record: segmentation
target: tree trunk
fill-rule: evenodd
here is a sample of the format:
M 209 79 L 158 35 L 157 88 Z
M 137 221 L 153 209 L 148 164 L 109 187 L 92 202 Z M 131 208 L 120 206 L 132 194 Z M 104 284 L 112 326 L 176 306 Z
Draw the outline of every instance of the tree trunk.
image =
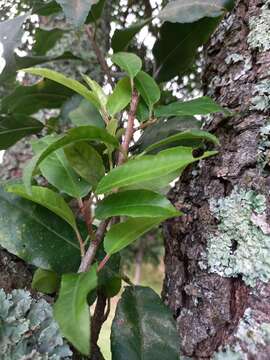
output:
M 187 171 L 169 195 L 170 199 L 186 214 L 182 218 L 168 221 L 164 226 L 166 252 L 165 257 L 166 275 L 163 291 L 163 297 L 174 313 L 178 327 L 182 354 L 192 359 L 270 359 L 270 209 L 269 194 L 270 180 L 269 176 L 270 96 L 270 1 L 248 0 L 237 1 L 235 11 L 222 22 L 205 51 L 205 62 L 203 72 L 204 92 L 235 113 L 233 117 L 227 118 L 217 115 L 204 126 L 219 137 L 221 144 L 218 155 L 198 165 L 195 169 Z

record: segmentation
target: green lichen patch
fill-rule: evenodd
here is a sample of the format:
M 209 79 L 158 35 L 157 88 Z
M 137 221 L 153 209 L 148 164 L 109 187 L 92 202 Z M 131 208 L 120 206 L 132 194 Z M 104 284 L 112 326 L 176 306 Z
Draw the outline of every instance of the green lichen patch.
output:
M 70 359 L 72 353 L 60 334 L 59 327 L 53 318 L 52 307 L 44 300 L 35 301 L 31 296 L 29 292 L 22 290 L 14 290 L 11 294 L 7 294 L 0 288 L 0 360 L 24 360 L 28 359 L 35 360 L 51 360 Z
M 264 233 L 260 227 L 254 221 L 254 216 L 263 214 L 266 209 L 266 200 L 264 196 L 251 191 L 239 190 L 235 189 L 228 197 L 210 201 L 210 210 L 215 217 L 219 220 L 217 231 L 209 236 L 207 248 L 207 260 L 210 271 L 226 277 L 234 277 L 241 276 L 247 285 L 254 287 L 257 280 L 265 282 L 270 281 L 270 236 Z
M 270 49 L 270 11 L 269 6 L 270 2 L 269 0 L 265 0 L 263 5 L 261 9 L 261 13 L 259 16 L 255 16 L 250 18 L 249 23 L 250 32 L 247 39 L 249 46 L 253 49 L 257 49 L 260 51 L 266 51 Z
M 256 356 L 258 353 L 258 348 L 264 347 L 270 344 L 270 323 L 260 323 L 255 320 L 255 314 L 252 309 L 248 308 L 245 312 L 243 317 L 239 323 L 236 334 L 234 335 L 237 341 L 232 347 L 226 347 L 225 349 L 221 350 L 214 355 L 213 360 L 243 360 L 247 359 L 247 354 Z M 242 348 L 246 349 L 244 354 Z
M 251 110 L 266 111 L 270 109 L 270 80 L 266 79 L 262 81 L 255 85 L 253 93 L 254 97 L 252 97 L 251 102 Z

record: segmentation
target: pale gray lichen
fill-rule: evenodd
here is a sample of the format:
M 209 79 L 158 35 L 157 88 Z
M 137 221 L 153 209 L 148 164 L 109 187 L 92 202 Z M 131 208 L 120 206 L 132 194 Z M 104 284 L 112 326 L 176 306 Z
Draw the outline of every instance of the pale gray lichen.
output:
M 29 292 L 22 290 L 15 290 L 10 294 L 5 294 L 4 290 L 0 288 L 0 360 L 51 360 L 70 359 L 72 353 L 60 334 L 59 328 L 57 324 L 53 319 L 52 308 L 49 303 L 42 299 L 37 301 L 32 298 Z
M 228 197 L 210 201 L 210 210 L 215 217 L 219 220 L 217 231 L 209 236 L 207 247 L 207 261 L 210 271 L 226 277 L 234 277 L 241 276 L 247 285 L 254 287 L 257 280 L 265 282 L 270 281 L 270 236 L 263 233 L 262 229 L 254 223 L 252 219 L 254 214 L 257 215 L 263 214 L 266 209 L 266 200 L 264 196 L 251 191 L 239 190 L 235 189 Z
M 261 166 L 264 170 L 266 166 L 270 164 L 270 121 L 267 121 L 265 125 L 260 129 L 260 140 L 258 148 L 258 162 Z
M 251 57 L 245 57 L 241 54 L 234 53 L 229 55 L 224 59 L 227 65 L 236 63 L 243 62 L 243 66 L 241 71 L 237 72 L 233 77 L 234 82 L 235 81 L 239 79 L 244 75 L 250 70 L 252 69 L 252 64 Z
M 255 85 L 253 93 L 254 97 L 251 100 L 252 105 L 251 106 L 251 110 L 266 111 L 270 109 L 270 81 L 269 79 L 265 79 Z
M 249 23 L 250 32 L 247 39 L 249 46 L 253 49 L 257 49 L 260 51 L 266 51 L 270 49 L 270 11 L 269 7 L 270 3 L 270 0 L 264 0 L 264 4 L 261 8 L 261 14 L 258 16 L 254 16 L 250 18 Z
M 245 312 L 243 317 L 239 323 L 236 332 L 234 336 L 236 340 L 235 344 L 229 348 L 228 346 L 218 352 L 213 356 L 213 360 L 246 360 L 250 357 L 247 356 L 254 355 L 256 356 L 258 352 L 258 348 L 264 347 L 270 344 L 270 323 L 259 323 L 255 318 L 255 314 L 253 310 L 248 307 Z M 245 351 L 244 353 L 242 349 L 244 347 Z

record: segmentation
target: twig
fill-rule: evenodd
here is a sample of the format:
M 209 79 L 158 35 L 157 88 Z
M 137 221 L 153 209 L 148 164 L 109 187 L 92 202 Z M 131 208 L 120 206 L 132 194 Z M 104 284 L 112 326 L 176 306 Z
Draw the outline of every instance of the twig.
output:
M 92 198 L 90 197 L 89 199 L 84 201 L 84 203 L 80 198 L 78 201 L 80 209 L 81 212 L 84 217 L 85 222 L 87 227 L 88 233 L 91 240 L 95 240 L 95 233 L 94 233 L 92 225 L 93 221 L 91 207 L 92 202 Z
M 124 153 L 128 154 L 129 146 L 131 141 L 132 141 L 134 133 L 134 122 L 138 105 L 139 100 L 139 96 L 137 92 L 134 90 L 132 94 L 132 98 L 128 118 L 127 127 L 125 133 L 124 139 L 122 144 L 122 148 Z M 118 161 L 118 165 L 120 165 L 124 163 L 125 159 L 124 155 L 121 153 L 119 153 Z
M 113 87 L 114 85 L 110 70 L 105 59 L 105 58 L 100 49 L 96 43 L 95 36 L 90 26 L 88 24 L 85 28 L 86 33 L 88 36 L 92 44 L 94 50 L 96 54 L 97 58 L 104 73 L 107 76 L 109 84 Z
M 103 240 L 106 229 L 110 220 L 111 219 L 108 219 L 101 222 L 97 230 L 95 235 L 95 239 L 91 241 L 90 245 L 85 254 L 82 260 L 78 271 L 79 273 L 88 271 L 89 268 L 93 262 L 95 258 L 96 253 L 100 244 Z
M 97 272 L 101 271 L 109 260 L 110 259 L 110 255 L 108 254 L 107 254 L 100 263 L 98 267 Z
M 79 243 L 80 249 L 80 250 L 82 258 L 85 256 L 85 249 L 84 242 L 78 229 L 76 227 L 75 232 Z
M 98 292 L 98 295 L 95 310 L 92 318 L 91 325 L 91 360 L 101 359 L 100 358 L 99 349 L 97 343 L 101 329 L 102 326 L 105 320 L 104 314 L 105 312 L 107 298 L 100 292 Z

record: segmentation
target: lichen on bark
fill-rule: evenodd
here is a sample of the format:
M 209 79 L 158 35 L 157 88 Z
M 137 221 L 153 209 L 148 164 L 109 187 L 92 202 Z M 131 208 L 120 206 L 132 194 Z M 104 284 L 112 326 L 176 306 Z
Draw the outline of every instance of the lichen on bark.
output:
M 259 16 L 252 16 L 249 20 L 249 25 L 250 31 L 247 39 L 248 43 L 252 49 L 257 49 L 260 51 L 265 51 L 270 50 L 270 7 L 269 9 L 270 1 L 268 0 L 262 1 L 263 5 L 261 8 L 261 12 Z
M 184 173 L 169 195 L 170 200 L 186 214 L 180 218 L 167 221 L 164 227 L 165 243 L 165 279 L 163 291 L 163 297 L 174 313 L 177 323 L 182 355 L 191 359 L 212 359 L 215 355 L 222 359 L 233 359 L 234 345 L 238 344 L 245 359 L 267 360 L 270 356 L 270 345 L 260 342 L 256 346 L 256 357 L 242 339 L 237 338 L 238 326 L 245 317 L 245 311 L 251 308 L 253 320 L 259 324 L 270 324 L 270 286 L 267 260 L 256 263 L 264 253 L 268 255 L 269 244 L 267 243 L 269 236 L 270 202 L 269 194 L 270 182 L 268 164 L 268 122 L 270 118 L 270 109 L 267 102 L 260 108 L 254 106 L 254 96 L 269 96 L 264 92 L 269 78 L 270 50 L 262 48 L 253 48 L 248 41 L 250 30 L 250 20 L 261 16 L 267 2 L 260 0 L 237 0 L 235 9 L 221 24 L 205 49 L 203 76 L 204 93 L 213 97 L 217 102 L 231 110 L 235 115 L 226 119 L 217 113 L 204 127 L 218 136 L 221 143 L 218 155 L 203 162 L 198 175 L 190 169 Z M 222 218 L 224 214 L 228 216 L 226 224 Z M 259 272 L 252 274 L 252 265 Z M 249 321 L 246 326 L 252 330 L 252 325 Z M 234 229 L 229 222 L 229 218 L 234 223 Z M 228 214 L 230 206 L 234 214 Z M 225 354 L 224 349 L 231 350 Z
M 209 235 L 207 247 L 207 262 L 211 271 L 223 276 L 232 277 L 238 277 L 240 274 L 246 284 L 253 287 L 256 285 L 257 280 L 268 282 L 270 279 L 270 235 L 265 233 L 267 229 L 259 227 L 260 223 L 256 222 L 257 217 L 261 218 L 266 209 L 266 199 L 264 195 L 257 194 L 253 191 L 248 191 L 235 189 L 228 197 L 217 199 L 219 200 L 212 199 L 210 202 L 210 210 L 213 215 L 218 221 L 218 225 L 217 230 Z

